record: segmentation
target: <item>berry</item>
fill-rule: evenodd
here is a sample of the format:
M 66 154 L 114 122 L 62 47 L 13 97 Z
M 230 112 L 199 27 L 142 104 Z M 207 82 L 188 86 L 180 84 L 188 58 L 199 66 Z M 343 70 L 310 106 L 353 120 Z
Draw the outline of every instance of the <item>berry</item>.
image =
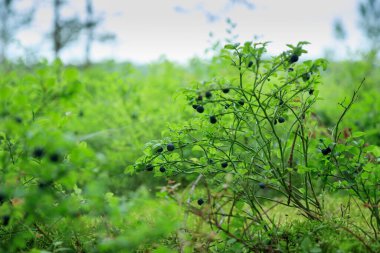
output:
M 222 168 L 226 168 L 228 166 L 228 162 L 224 161 L 226 162 L 222 162 L 221 165 Z
M 212 95 L 211 91 L 207 91 L 205 94 L 206 98 L 209 99 L 213 96 Z
M 332 151 L 330 147 L 325 148 L 327 149 L 322 149 L 321 151 L 323 155 L 329 155 L 327 154 L 331 153 L 331 151 Z
M 158 153 L 159 153 L 163 152 L 163 148 L 161 146 L 155 151 Z
M 152 164 L 147 164 L 146 166 L 146 170 L 149 171 L 153 171 L 153 167 L 154 168 Z
M 241 99 L 238 101 L 239 105 L 243 106 L 244 105 L 244 101 L 245 100 Z
M 21 117 L 18 116 L 14 118 L 15 121 L 20 124 L 24 121 L 23 120 Z
M 51 162 L 56 163 L 60 161 L 60 155 L 57 153 L 52 153 L 49 157 L 49 159 Z
M 167 149 L 168 151 L 172 151 L 176 148 L 175 147 L 173 143 L 169 143 L 168 145 L 167 143 Z
M 290 67 L 288 70 L 288 72 L 293 72 L 294 70 L 294 69 Z
M 229 93 L 230 89 L 228 88 L 223 88 L 222 91 L 224 93 Z
M 198 113 L 203 113 L 204 111 L 204 107 L 201 105 L 199 105 L 196 109 Z
M 1 205 L 6 201 L 7 197 L 4 193 L 0 193 L 0 205 Z
M 165 167 L 161 166 L 159 170 L 160 170 L 160 172 L 164 173 L 166 171 Z
M 291 56 L 289 60 L 289 61 L 291 64 L 297 62 L 299 59 L 298 55 L 295 54 L 291 55 Z
M 305 82 L 309 80 L 310 78 L 310 74 L 308 73 L 304 73 L 302 76 L 302 80 Z
M 211 115 L 209 119 L 211 124 L 215 124 L 217 121 L 216 116 L 213 115 L 212 117 Z
M 253 61 L 250 61 L 247 66 L 248 68 L 252 67 L 253 63 Z
M 32 156 L 33 154 L 33 157 L 37 158 L 41 158 L 43 157 L 45 153 L 44 149 L 40 147 L 36 147 L 33 151 Z
M 202 101 L 203 100 L 203 96 L 201 95 L 199 95 L 196 100 L 198 101 Z
M 286 120 L 282 117 L 279 117 L 278 120 L 279 123 L 284 123 L 285 121 Z
M 11 217 L 8 215 L 3 215 L 2 218 L 2 225 L 7 226 L 9 223 Z
M 204 200 L 201 198 L 197 200 L 198 205 L 200 206 L 204 204 Z
M 258 184 L 261 189 L 265 189 L 266 187 L 265 183 L 261 182 Z
M 309 95 L 313 95 L 314 91 L 314 89 L 310 89 L 309 91 Z
M 50 186 L 51 186 L 53 182 L 50 180 L 48 181 L 40 181 L 38 184 L 38 188 L 41 189 L 45 189 Z

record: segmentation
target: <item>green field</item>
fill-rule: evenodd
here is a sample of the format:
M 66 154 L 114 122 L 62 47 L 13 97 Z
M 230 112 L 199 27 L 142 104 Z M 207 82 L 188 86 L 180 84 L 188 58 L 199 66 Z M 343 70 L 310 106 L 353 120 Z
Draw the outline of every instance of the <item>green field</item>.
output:
M 194 59 L 183 65 L 165 60 L 143 65 L 109 62 L 99 63 L 89 67 L 66 65 L 58 60 L 50 63 L 45 61 L 32 65 L 11 63 L 0 66 L 0 252 L 269 252 L 380 252 L 380 85 L 379 60 L 363 55 L 360 60 L 330 61 L 323 59 L 308 60 L 301 42 L 275 57 L 266 53 L 267 44 L 247 43 L 242 45 L 228 44 L 209 61 Z

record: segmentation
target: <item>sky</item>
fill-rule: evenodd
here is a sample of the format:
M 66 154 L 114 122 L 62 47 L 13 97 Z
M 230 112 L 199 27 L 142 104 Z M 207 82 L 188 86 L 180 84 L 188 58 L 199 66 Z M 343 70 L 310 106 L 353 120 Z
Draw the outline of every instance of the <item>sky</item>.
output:
M 308 41 L 312 43 L 306 48 L 309 52 L 309 57 L 323 57 L 328 51 L 336 57 L 346 57 L 347 53 L 363 46 L 364 39 L 358 27 L 358 0 L 180 0 L 94 0 L 95 10 L 104 20 L 98 32 L 113 32 L 117 37 L 116 41 L 105 44 L 96 43 L 92 51 L 92 58 L 96 60 L 113 59 L 121 61 L 127 60 L 139 63 L 144 63 L 156 60 L 164 55 L 168 59 L 180 62 L 185 62 L 194 56 L 207 57 L 205 50 L 218 40 L 223 41 L 232 36 L 225 31 L 230 27 L 226 22 L 227 17 L 237 24 L 232 33 L 238 35 L 237 41 L 271 41 L 268 52 L 275 54 L 286 49 L 286 44 L 294 44 L 300 41 Z M 50 0 L 39 0 L 37 13 L 33 24 L 18 34 L 19 46 L 31 48 L 29 55 L 37 57 L 41 56 L 51 58 L 51 44 L 46 35 L 52 27 L 52 14 Z M 69 61 L 80 62 L 83 58 L 84 46 L 82 40 L 65 49 L 62 53 L 63 61 Z M 62 12 L 65 17 L 83 14 L 85 0 L 71 0 Z M 334 36 L 333 22 L 338 19 L 342 20 L 348 35 L 346 41 L 339 41 Z M 22 53 L 15 46 L 13 50 L 15 55 Z M 23 0 L 25 7 L 33 0 Z

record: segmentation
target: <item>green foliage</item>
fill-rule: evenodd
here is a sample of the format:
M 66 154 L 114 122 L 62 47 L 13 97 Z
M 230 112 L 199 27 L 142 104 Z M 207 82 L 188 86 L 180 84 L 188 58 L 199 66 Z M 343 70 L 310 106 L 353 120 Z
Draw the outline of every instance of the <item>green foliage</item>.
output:
M 335 121 L 339 116 L 341 110 L 333 110 L 331 107 L 339 106 L 338 103 L 347 103 L 347 99 L 351 97 L 352 87 L 362 81 L 364 77 L 366 79 L 354 105 L 346 114 L 342 125 L 350 132 L 361 131 L 367 133 L 364 137 L 367 142 L 378 145 L 380 144 L 379 125 L 380 119 L 379 115 L 380 101 L 380 85 L 379 87 L 380 77 L 375 69 L 378 63 L 372 54 L 365 54 L 361 56 L 366 60 L 360 61 L 348 61 L 332 63 L 323 78 L 323 83 L 326 83 L 328 87 L 320 91 L 322 99 L 316 106 L 317 111 L 321 124 L 327 127 L 333 127 Z
M 324 59 L 304 60 L 306 42 L 288 46 L 288 50 L 276 56 L 266 55 L 267 43 L 248 43 L 241 44 L 229 43 L 209 64 L 194 58 L 186 68 L 164 60 L 147 65 L 104 63 L 85 69 L 63 65 L 59 60 L 50 64 L 42 62 L 34 66 L 14 65 L 0 66 L 0 252 L 266 252 L 379 252 L 379 158 L 377 108 L 377 72 L 373 71 L 376 61 L 331 63 L 331 70 L 326 71 L 327 63 Z M 352 92 L 352 84 L 359 84 L 364 74 L 366 79 L 361 90 Z
M 328 224 L 324 205 L 325 195 L 340 190 L 369 205 L 370 214 L 364 219 L 373 221 L 365 230 L 366 236 L 375 241 L 379 232 L 378 205 L 378 161 L 369 158 L 376 146 L 365 147 L 361 134 L 354 133 L 352 138 L 341 144 L 340 124 L 357 96 L 357 90 L 348 105 L 342 104 L 344 109 L 336 124 L 333 132 L 327 136 L 316 133 L 318 124 L 312 107 L 318 98 L 320 78 L 320 70 L 326 70 L 326 60 L 305 61 L 298 63 L 299 58 L 307 51 L 302 48 L 307 42 L 301 42 L 294 46 L 288 45 L 290 50 L 269 58 L 265 56 L 267 43 L 253 43 L 248 42 L 241 46 L 239 43 L 226 45 L 220 56 L 232 63 L 227 75 L 196 84 L 194 88 L 184 91 L 190 106 L 195 109 L 193 118 L 187 122 L 172 126 L 164 133 L 165 139 L 148 143 L 143 155 L 134 166 L 129 167 L 126 172 L 145 171 L 161 177 L 163 173 L 158 168 L 165 168 L 165 176 L 189 175 L 198 176 L 192 185 L 187 202 L 182 200 L 190 212 L 210 225 L 213 231 L 220 234 L 222 242 L 206 242 L 208 249 L 213 251 L 230 250 L 239 252 L 280 250 L 284 242 L 279 233 L 283 228 L 275 223 L 274 218 L 268 215 L 267 206 L 271 204 L 288 206 L 295 209 L 310 222 L 312 228 L 318 224 L 327 226 L 327 230 L 333 230 L 337 227 L 346 228 L 338 223 Z M 304 235 L 304 239 L 291 246 L 298 251 L 323 252 L 314 239 Z M 172 145 L 173 149 L 156 152 L 158 146 Z M 198 208 L 191 203 L 193 198 L 198 198 Z M 336 249 L 335 245 L 326 245 L 328 250 Z M 195 194 L 194 189 L 197 185 L 200 192 Z M 319 231 L 309 232 L 315 237 Z M 207 200 L 203 206 L 203 198 Z
M 126 252 L 120 249 L 120 243 L 132 251 L 136 249 L 142 244 L 148 245 L 176 230 L 177 208 L 167 201 L 158 202 L 152 199 L 147 192 L 131 194 L 130 190 L 137 190 L 145 176 L 128 177 L 123 175 L 124 168 L 130 164 L 139 156 L 144 142 L 160 134 L 169 118 L 174 122 L 184 116 L 177 113 L 177 108 L 181 108 L 181 103 L 172 98 L 172 94 L 179 88 L 178 84 L 190 77 L 182 69 L 168 62 L 161 62 L 153 64 L 146 69 L 132 66 L 128 64 L 121 66 L 110 65 L 100 66 L 81 72 L 77 68 L 63 66 L 61 62 L 57 61 L 50 65 L 42 63 L 30 69 L 15 66 L 13 70 L 4 70 L 0 80 L 0 167 L 1 220 L 0 245 L 1 252 L 11 252 L 44 249 L 50 252 L 66 251 L 73 252 L 92 251 L 104 249 L 105 252 Z M 154 217 L 148 224 L 145 219 L 150 216 Z M 169 214 L 173 219 L 166 223 Z M 163 104 L 158 97 L 165 101 L 172 101 Z M 144 215 L 139 215 L 139 210 L 144 210 Z M 152 232 L 151 227 L 156 223 L 155 228 Z M 146 127 L 155 124 L 155 128 Z M 162 93 L 165 88 L 168 92 Z

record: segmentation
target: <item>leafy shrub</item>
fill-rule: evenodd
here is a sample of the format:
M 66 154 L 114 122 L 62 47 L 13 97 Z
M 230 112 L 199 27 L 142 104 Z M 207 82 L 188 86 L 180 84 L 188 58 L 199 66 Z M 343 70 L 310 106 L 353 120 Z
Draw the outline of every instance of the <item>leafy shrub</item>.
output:
M 131 239 L 125 247 L 132 251 L 139 248 L 141 244 L 152 244 L 151 242 L 165 237 L 177 227 L 175 219 L 163 227 L 163 221 L 167 221 L 165 215 L 177 216 L 178 208 L 164 200 L 160 202 L 154 200 L 148 191 L 140 192 L 141 182 L 144 178 L 120 176 L 128 164 L 132 164 L 139 155 L 142 143 L 160 133 L 166 117 L 170 117 L 173 121 L 183 116 L 170 109 L 172 104 L 167 105 L 153 99 L 164 87 L 170 92 L 161 96 L 165 100 L 172 99 L 172 95 L 178 88 L 179 80 L 185 80 L 187 75 L 181 68 L 167 62 L 151 64 L 148 76 L 143 70 L 129 64 L 114 72 L 112 66 L 104 66 L 80 72 L 75 67 L 65 66 L 58 61 L 50 65 L 44 62 L 29 69 L 19 66 L 3 71 L 0 78 L 0 252 L 26 252 L 32 249 L 42 249 L 54 252 L 63 251 L 74 252 L 95 251 L 99 250 L 121 252 L 118 240 L 124 243 L 126 237 Z M 145 217 L 154 215 L 155 219 L 151 219 L 149 228 L 145 223 Z M 126 227 L 131 227 L 140 236 L 132 238 L 131 233 Z M 144 209 L 146 216 L 138 215 L 138 209 Z M 154 231 L 149 231 L 154 222 L 158 223 Z M 162 212 L 161 206 L 166 206 L 167 212 Z M 156 127 L 145 128 L 155 122 Z M 159 116 L 161 111 L 165 112 L 165 116 Z M 130 189 L 138 192 L 133 195 Z M 130 215 L 128 222 L 124 220 Z
M 194 181 L 189 192 L 190 196 L 185 202 L 181 196 L 179 202 L 186 205 L 189 211 L 209 224 L 212 230 L 219 234 L 221 241 L 203 241 L 212 251 L 230 250 L 238 252 L 284 250 L 282 246 L 284 242 L 281 229 L 267 211 L 269 205 L 284 205 L 295 209 L 310 222 L 322 223 L 326 224 L 325 195 L 337 189 L 336 185 L 348 186 L 339 189 L 343 190 L 350 189 L 350 193 L 364 202 L 368 201 L 372 205 L 371 216 L 377 218 L 378 163 L 369 159 L 370 152 L 377 147 L 364 148 L 362 140 L 357 147 L 357 133 L 344 144 L 340 143 L 341 134 L 339 126 L 347 111 L 355 100 L 357 93 L 345 108 L 332 133 L 326 133 L 317 127 L 318 121 L 312 106 L 318 99 L 320 79 L 320 70 L 326 68 L 326 61 L 322 59 L 297 62 L 306 51 L 302 48 L 307 42 L 300 42 L 296 46 L 288 45 L 289 50 L 269 59 L 265 54 L 267 43 L 253 43 L 248 42 L 243 45 L 235 44 L 226 45 L 221 57 L 230 60 L 233 76 L 219 76 L 211 81 L 203 82 L 184 92 L 188 99 L 189 106 L 194 109 L 194 118 L 177 126 L 171 124 L 163 140 L 153 141 L 147 144 L 145 155 L 138 160 L 135 165 L 128 168 L 126 172 L 141 171 L 171 178 L 181 175 L 193 177 Z M 379 227 L 374 227 L 369 240 L 376 240 Z M 368 177 L 374 177 L 372 182 L 367 181 Z M 313 250 L 308 246 L 304 250 Z

